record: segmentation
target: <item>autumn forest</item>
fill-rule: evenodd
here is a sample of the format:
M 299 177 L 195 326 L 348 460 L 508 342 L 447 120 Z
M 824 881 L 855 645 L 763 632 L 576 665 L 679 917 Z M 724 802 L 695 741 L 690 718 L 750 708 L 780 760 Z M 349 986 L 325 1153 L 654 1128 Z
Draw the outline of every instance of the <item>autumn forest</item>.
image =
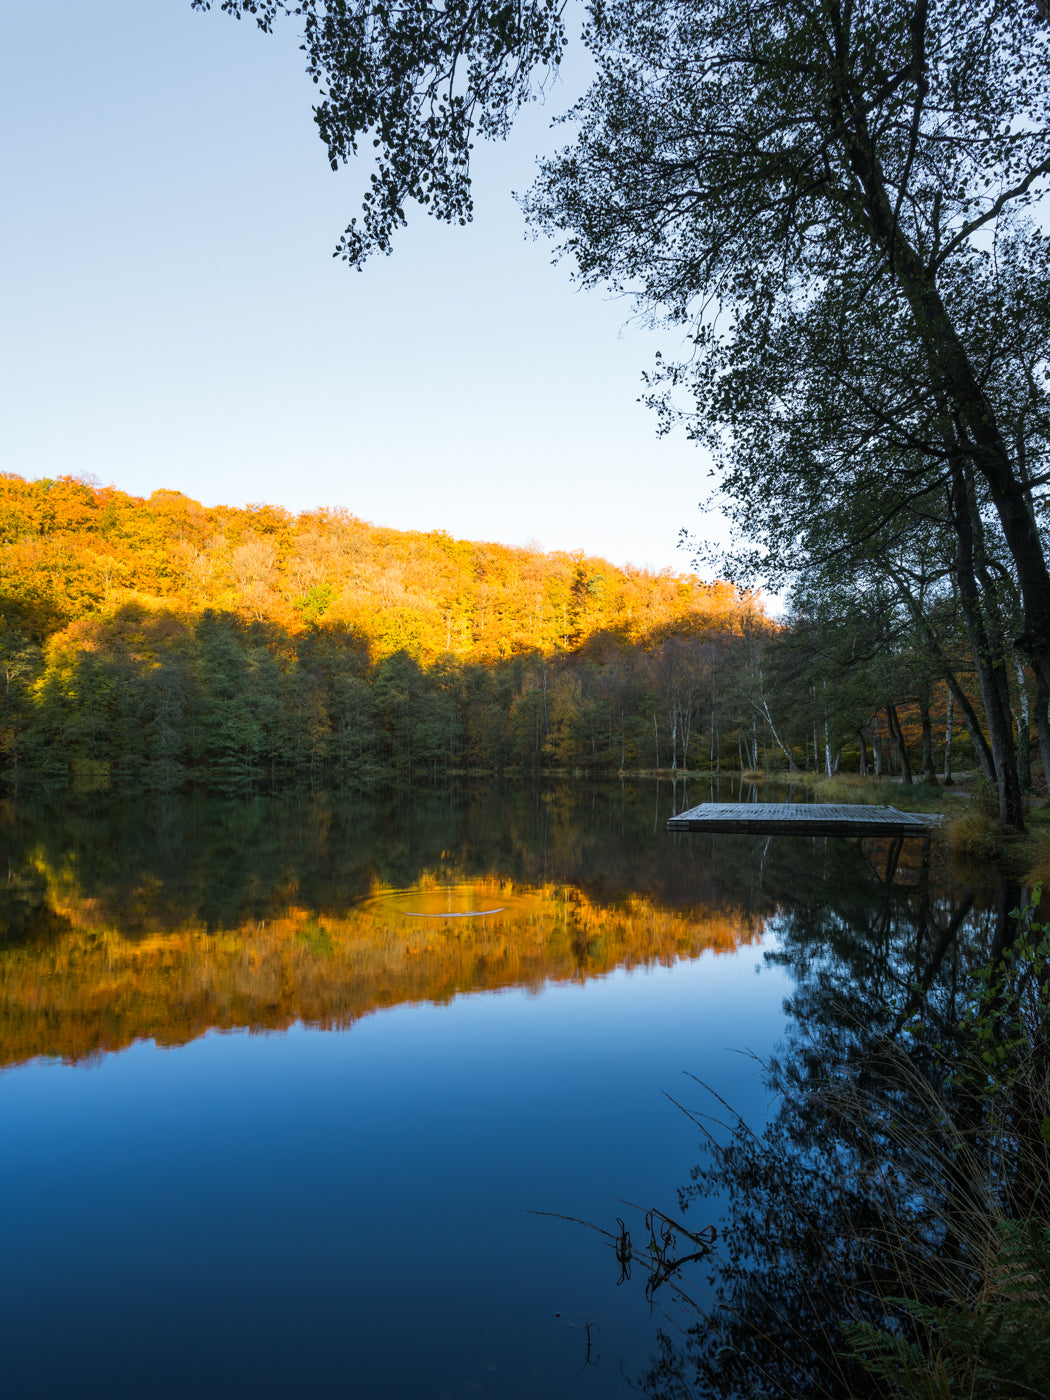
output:
M 759 596 L 687 575 L 622 568 L 580 553 L 552 553 L 370 526 L 342 508 L 293 515 L 270 505 L 207 508 L 175 491 L 156 491 L 147 501 L 73 477 L 33 481 L 0 476 L 0 757 L 7 786 L 67 785 L 78 791 L 172 791 L 191 784 L 230 794 L 294 781 L 326 786 L 477 772 L 620 772 L 808 769 L 902 772 L 906 779 L 986 757 L 967 650 L 947 633 L 934 655 L 891 613 L 845 631 L 800 615 L 779 623 Z M 1026 683 L 1020 669 L 1016 723 L 1028 731 Z

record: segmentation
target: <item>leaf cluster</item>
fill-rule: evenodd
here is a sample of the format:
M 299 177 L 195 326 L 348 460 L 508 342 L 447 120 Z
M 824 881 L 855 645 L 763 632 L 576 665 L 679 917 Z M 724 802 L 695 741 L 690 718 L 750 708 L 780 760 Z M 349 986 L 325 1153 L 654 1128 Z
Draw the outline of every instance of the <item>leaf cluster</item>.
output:
M 442 220 L 463 224 L 471 219 L 470 156 L 474 132 L 488 138 L 505 136 L 516 110 L 532 95 L 536 70 L 550 70 L 559 64 L 564 42 L 561 0 L 399 0 L 398 4 L 379 0 L 222 0 L 220 9 L 236 17 L 249 16 L 267 33 L 281 16 L 299 21 L 308 74 L 320 92 L 313 114 L 333 171 L 357 157 L 361 144 L 369 141 L 375 160 L 360 219 L 348 224 L 335 253 L 358 268 L 371 252 L 390 253 L 393 232 L 406 222 L 405 205 L 413 200 Z M 210 10 L 212 0 L 192 0 L 194 9 Z
M 972 1309 L 924 1303 L 912 1297 L 887 1300 L 914 1324 L 923 1344 L 901 1330 L 890 1330 L 862 1320 L 843 1326 L 848 1348 L 875 1377 L 891 1385 L 893 1395 L 910 1400 L 940 1400 L 957 1395 L 995 1395 L 1007 1400 L 1027 1400 L 1050 1393 L 1050 1330 L 1046 1327 L 1050 1306 L 1050 1230 L 1033 1220 L 1003 1220 L 996 1224 L 989 1270 L 990 1288 Z

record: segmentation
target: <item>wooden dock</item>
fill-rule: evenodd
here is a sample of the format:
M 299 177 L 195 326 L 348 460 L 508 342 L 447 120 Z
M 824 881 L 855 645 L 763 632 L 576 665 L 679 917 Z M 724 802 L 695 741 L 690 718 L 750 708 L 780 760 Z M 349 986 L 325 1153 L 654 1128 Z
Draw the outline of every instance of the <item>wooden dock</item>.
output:
M 852 804 L 761 803 L 705 803 L 681 812 L 668 820 L 668 831 L 703 831 L 717 833 L 791 834 L 859 836 L 872 835 L 920 835 L 939 824 L 940 815 L 897 811 L 895 808 Z

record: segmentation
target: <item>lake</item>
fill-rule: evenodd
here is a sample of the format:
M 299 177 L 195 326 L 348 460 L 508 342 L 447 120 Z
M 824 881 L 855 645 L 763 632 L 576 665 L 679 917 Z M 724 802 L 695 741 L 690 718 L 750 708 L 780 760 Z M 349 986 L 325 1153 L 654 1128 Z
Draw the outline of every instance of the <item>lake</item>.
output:
M 0 902 L 0 1186 L 4 1390 L 13 1397 L 470 1396 L 627 1397 L 666 1333 L 697 1318 L 667 1287 L 647 1300 L 643 1266 L 624 1279 L 609 1238 L 565 1216 L 644 1241 L 642 1213 L 652 1207 L 698 1231 L 720 1219 L 716 1196 L 681 1209 L 678 1194 L 698 1160 L 700 1130 L 681 1109 L 711 1110 L 702 1081 L 758 1128 L 774 1106 L 759 1060 L 795 1054 L 825 1022 L 832 988 L 888 1005 L 921 968 L 967 884 L 931 842 L 667 834 L 667 816 L 714 795 L 709 785 L 643 783 L 408 792 L 364 798 L 301 794 L 246 801 L 100 799 L 51 808 L 11 800 L 0 811 L 8 874 Z M 978 893 L 966 926 L 978 936 L 989 900 Z

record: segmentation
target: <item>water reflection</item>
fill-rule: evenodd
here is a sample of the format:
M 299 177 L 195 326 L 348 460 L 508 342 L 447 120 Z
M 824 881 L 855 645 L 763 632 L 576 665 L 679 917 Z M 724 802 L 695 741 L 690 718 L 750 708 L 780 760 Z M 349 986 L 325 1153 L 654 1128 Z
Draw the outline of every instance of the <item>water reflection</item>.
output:
M 421 885 L 414 890 L 388 891 L 362 902 L 362 906 L 376 917 L 392 913 L 413 918 L 481 918 L 508 912 L 509 904 L 505 902 L 489 908 L 480 907 L 492 898 L 513 899 L 519 904 L 524 901 L 501 889 L 496 894 L 475 884 L 461 885 Z
M 378 1008 L 409 1002 L 445 1002 L 458 994 L 601 976 L 612 971 L 736 948 L 759 935 L 763 920 L 696 859 L 696 848 L 676 849 L 661 829 L 654 840 L 622 793 L 580 794 L 422 794 L 407 808 L 399 799 L 335 805 L 324 799 L 263 804 L 174 801 L 67 813 L 7 808 L 8 877 L 0 906 L 0 1065 L 51 1055 L 74 1062 L 150 1038 L 163 1045 L 185 1044 L 210 1028 L 284 1029 L 297 1021 L 328 1028 L 346 1027 Z
M 936 843 L 667 834 L 664 825 L 683 789 L 654 785 L 411 794 L 351 802 L 325 798 L 236 803 L 186 800 L 48 810 L 0 808 L 8 877 L 0 886 L 0 1045 L 5 1073 L 0 1195 L 8 1203 L 5 1379 L 18 1395 L 340 1394 L 350 1356 L 359 1393 L 626 1398 L 652 1350 L 654 1324 L 639 1281 L 650 1238 L 666 1258 L 723 1251 L 729 1305 L 789 1275 L 733 1275 L 792 1230 L 777 1183 L 756 1212 L 723 1229 L 727 1159 L 707 1163 L 716 1195 L 699 1199 L 677 1234 L 675 1192 L 695 1158 L 693 1128 L 662 1099 L 691 1070 L 712 1081 L 752 1125 L 764 1123 L 770 1097 L 739 1048 L 775 1054 L 803 1087 L 822 1061 L 842 1063 L 863 1024 L 882 1029 L 935 962 L 926 1004 L 947 1014 L 955 952 L 995 935 L 981 892 L 944 947 L 965 888 L 942 863 Z M 829 1138 L 816 1098 L 777 1118 L 770 1159 L 788 1176 Z M 633 1280 L 622 1288 L 591 1233 L 531 1214 L 538 1210 L 610 1223 L 622 1215 L 636 1246 Z M 699 1393 L 702 1340 L 683 1348 L 680 1333 L 650 1394 Z M 206 1029 L 279 1031 L 296 1023 L 354 1033 L 204 1036 Z M 41 1060 L 100 1061 L 90 1075 Z M 822 1190 L 822 1158 L 811 1156 L 813 1189 Z M 656 1293 L 658 1316 L 673 1281 L 669 1276 Z M 618 1201 L 641 1202 L 637 1224 Z
M 1045 1097 L 1050 1079 L 1034 1066 L 1047 1023 L 1033 1022 L 1011 1046 L 1022 1066 L 1016 1100 L 991 1094 L 969 1020 L 985 968 L 998 966 L 1017 934 L 1028 892 L 1004 876 L 983 887 L 936 864 L 932 842 L 866 850 L 870 879 L 860 884 L 826 878 L 819 901 L 793 897 L 774 919 L 777 941 L 764 960 L 791 974 L 786 1035 L 763 1069 L 773 1111 L 763 1131 L 698 1081 L 689 1104 L 700 1135 L 701 1159 L 681 1189 L 674 1217 L 651 1211 L 603 1231 L 620 1263 L 630 1229 L 650 1243 L 639 1252 L 647 1301 L 663 1290 L 679 1305 L 678 1327 L 661 1332 L 659 1353 L 639 1385 L 654 1400 L 700 1395 L 732 1400 L 761 1393 L 789 1400 L 833 1396 L 878 1400 L 902 1393 L 972 1393 L 976 1377 L 1029 1375 L 1019 1391 L 1004 1382 L 1002 1393 L 1043 1393 L 1050 1382 L 1050 1348 L 1017 1361 L 1017 1338 L 999 1348 L 995 1304 L 1013 1240 L 1004 1222 L 1024 1216 L 1050 1169 L 1047 1135 L 1024 1142 L 1017 1105 L 1028 1111 L 1033 1083 Z M 1038 1323 L 1037 1261 L 1046 1270 L 1045 1246 L 1011 1267 L 1026 1278 Z M 893 1356 L 879 1376 L 849 1346 L 865 1327 L 865 1355 Z M 695 1251 L 702 1221 L 712 1247 Z
M 751 943 L 791 909 L 795 933 L 781 957 L 796 972 L 806 929 L 821 938 L 831 920 L 846 938 L 863 929 L 867 958 L 886 936 L 893 902 L 920 883 L 930 904 L 930 844 L 667 834 L 663 822 L 681 801 L 682 784 L 655 786 L 640 797 L 628 788 L 422 793 L 356 802 L 319 798 L 237 803 L 180 799 L 51 811 L 8 805 L 1 811 L 9 868 L 0 897 L 0 1065 L 47 1055 L 77 1061 L 150 1038 L 163 1045 L 185 1044 L 210 1028 L 279 1030 L 297 1023 L 344 1028 L 376 1009 L 406 1002 L 446 1002 L 457 994 L 604 976 L 615 969 L 670 963 Z M 866 973 L 852 963 L 842 974 L 862 985 Z M 885 908 L 871 899 L 880 888 L 891 892 Z

